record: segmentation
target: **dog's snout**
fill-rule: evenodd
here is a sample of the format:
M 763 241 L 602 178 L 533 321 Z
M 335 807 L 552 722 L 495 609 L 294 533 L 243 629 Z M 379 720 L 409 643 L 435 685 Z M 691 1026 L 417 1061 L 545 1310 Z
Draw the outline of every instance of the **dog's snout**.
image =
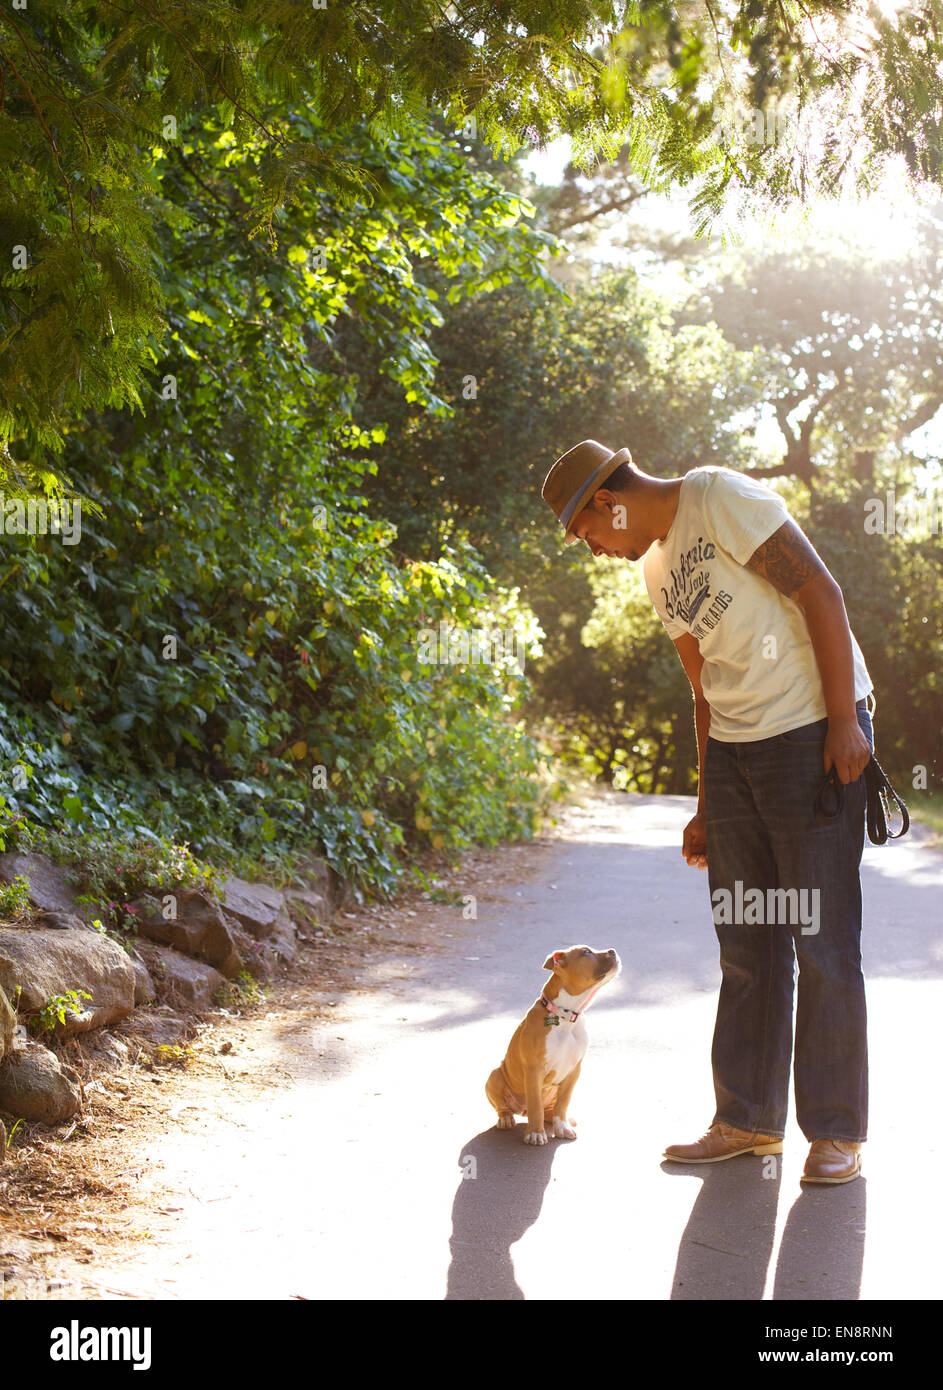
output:
M 609 948 L 608 950 L 599 953 L 599 971 L 600 975 L 606 975 L 615 970 L 617 971 L 621 968 L 621 964 L 619 956 L 614 948 Z

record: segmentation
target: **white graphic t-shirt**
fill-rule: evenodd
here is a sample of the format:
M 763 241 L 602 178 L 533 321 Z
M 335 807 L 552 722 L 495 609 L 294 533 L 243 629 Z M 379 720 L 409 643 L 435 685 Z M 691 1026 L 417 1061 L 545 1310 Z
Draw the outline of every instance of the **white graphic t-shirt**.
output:
M 791 517 L 782 499 L 767 485 L 729 468 L 709 466 L 694 469 L 683 478 L 675 518 L 664 541 L 655 541 L 643 557 L 643 576 L 652 602 L 672 640 L 687 632 L 697 639 L 703 660 L 700 683 L 711 710 L 710 736 L 724 742 L 757 741 L 823 718 L 827 713 L 821 681 L 804 614 L 796 602 L 783 596 L 766 580 L 744 566 L 755 550 Z M 855 701 L 873 688 L 861 651 L 852 633 Z

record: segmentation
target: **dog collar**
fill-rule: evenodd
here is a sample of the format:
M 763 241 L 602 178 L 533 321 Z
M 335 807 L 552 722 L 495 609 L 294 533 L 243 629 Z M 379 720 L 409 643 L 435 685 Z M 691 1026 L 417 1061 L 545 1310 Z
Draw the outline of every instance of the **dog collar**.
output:
M 551 1017 L 544 1020 L 545 1026 L 558 1025 L 560 1019 L 575 1023 L 588 1006 L 597 992 L 603 986 L 601 981 L 592 991 L 580 1010 L 570 1010 L 557 1005 L 542 993 L 537 1002 L 547 1009 Z
M 551 1016 L 544 1020 L 546 1026 L 558 1025 L 561 1018 L 571 1022 L 577 1021 L 580 1011 L 575 1011 L 558 1007 L 553 1001 L 547 999 L 542 993 L 537 1002 L 545 1007 Z

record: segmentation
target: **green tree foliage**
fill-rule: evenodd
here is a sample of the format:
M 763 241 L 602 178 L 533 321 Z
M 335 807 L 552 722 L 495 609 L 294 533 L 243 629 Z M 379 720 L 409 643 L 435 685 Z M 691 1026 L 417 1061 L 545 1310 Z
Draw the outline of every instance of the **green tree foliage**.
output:
M 444 4 L 437 0 L 332 0 L 322 6 L 299 0 L 219 0 L 198 4 L 64 0 L 0 11 L 0 156 L 5 172 L 0 199 L 0 441 L 11 486 L 54 485 L 50 456 L 60 453 L 68 425 L 85 410 L 137 405 L 152 340 L 160 338 L 162 298 L 157 229 L 179 214 L 163 190 L 159 162 L 172 146 L 217 119 L 233 134 L 232 159 L 257 163 L 259 173 L 238 205 L 219 210 L 243 236 L 276 235 L 300 192 L 314 186 L 333 199 L 365 202 L 374 188 L 368 171 L 346 144 L 358 125 L 382 140 L 447 107 L 452 122 L 474 119 L 480 135 L 502 153 L 570 133 L 581 167 L 612 158 L 628 143 L 632 167 L 648 187 L 691 182 L 707 221 L 737 187 L 761 189 L 773 200 L 800 195 L 851 170 L 858 179 L 870 178 L 886 155 L 899 155 L 914 177 L 939 178 L 941 0 L 927 0 L 890 19 L 853 0 L 825 0 L 813 8 L 793 0 L 720 0 L 694 5 L 655 0 Z M 812 124 L 797 146 L 730 130 L 730 113 L 762 112 L 788 99 Z M 860 130 L 856 142 L 822 134 Z
M 579 751 L 582 767 L 616 786 L 650 792 L 689 792 L 695 788 L 697 763 L 690 685 L 649 599 L 639 566 L 596 565 L 588 572 L 595 603 L 581 634 L 582 645 L 590 651 L 599 677 L 592 685 L 597 707 L 588 709 L 584 701 L 567 719 L 572 732 L 570 747 Z
M 514 283 L 458 303 L 431 336 L 441 393 L 452 413 L 445 417 L 432 416 L 393 398 L 391 390 L 366 391 L 360 404 L 364 431 L 379 417 L 387 426 L 380 470 L 364 482 L 369 497 L 397 526 L 401 545 L 409 555 L 433 555 L 443 535 L 464 534 L 481 553 L 491 571 L 507 582 L 520 582 L 530 601 L 548 600 L 558 572 L 551 577 L 545 565 L 559 553 L 558 538 L 548 526 L 539 487 L 554 458 L 582 438 L 594 437 L 616 448 L 626 443 L 641 467 L 656 474 L 711 461 L 745 466 L 750 459 L 733 418 L 754 403 L 751 355 L 735 351 L 709 323 L 677 327 L 668 301 L 644 286 L 634 271 L 603 276 L 573 294 Z
M 4 536 L 9 566 L 0 578 L 0 622 L 18 636 L 17 659 L 4 658 L 2 697 L 7 706 L 3 743 L 7 805 L 50 825 L 66 815 L 94 827 L 130 824 L 167 834 L 185 827 L 199 852 L 219 858 L 236 849 L 259 856 L 315 842 L 358 881 L 386 887 L 396 879 L 398 848 L 416 839 L 443 849 L 532 831 L 537 751 L 512 714 L 526 686 L 516 661 L 422 661 L 420 636 L 445 621 L 461 628 L 515 632 L 512 657 L 538 651 L 538 629 L 512 593 L 499 590 L 464 545 L 405 566 L 395 557 L 391 525 L 361 497 L 368 453 L 384 436 L 381 421 L 366 431 L 353 419 L 364 341 L 369 341 L 378 373 L 419 411 L 447 409 L 435 392 L 428 334 L 440 311 L 419 269 L 434 264 L 453 294 L 480 292 L 511 274 L 539 280 L 544 238 L 519 224 L 520 201 L 469 166 L 454 143 L 428 127 L 380 141 L 352 134 L 351 150 L 384 192 L 367 204 L 344 207 L 315 187 L 299 192 L 291 228 L 277 246 L 241 237 L 230 219 L 260 175 L 257 167 L 234 155 L 230 132 L 209 127 L 159 163 L 161 196 L 181 213 L 158 237 L 168 333 L 152 342 L 141 410 L 91 415 L 66 437 L 63 459 L 82 496 L 99 506 L 75 547 L 39 536 Z
M 586 434 L 629 447 L 646 470 L 671 475 L 701 462 L 750 463 L 742 415 L 775 389 L 755 344 L 704 321 L 680 323 L 630 277 L 605 280 L 573 300 L 546 294 L 546 237 L 522 224 L 523 202 L 469 143 L 474 132 L 503 154 L 571 134 L 578 167 L 622 156 L 627 186 L 689 185 L 704 225 L 749 190 L 773 203 L 879 174 L 885 155 L 899 155 L 911 176 L 939 180 L 939 0 L 887 17 L 853 0 L 714 0 L 705 4 L 512 2 L 221 0 L 201 4 L 69 0 L 0 11 L 0 469 L 7 492 L 72 487 L 87 501 L 81 545 L 6 533 L 1 585 L 4 798 L 14 814 L 172 833 L 186 824 L 203 854 L 265 853 L 316 842 L 360 881 L 388 886 L 397 876 L 396 850 L 416 834 L 444 847 L 526 832 L 532 822 L 537 754 L 514 709 L 526 689 L 514 666 L 418 662 L 418 636 L 444 620 L 538 637 L 532 611 L 547 629 L 541 703 L 559 742 L 610 778 L 654 789 L 686 767 L 683 686 L 631 590 L 625 604 L 572 553 L 563 557 L 537 493 L 551 458 Z M 893 385 L 880 385 L 880 353 L 858 392 L 818 415 L 819 445 L 838 459 L 862 408 L 892 433 L 929 406 L 939 380 L 903 330 L 891 346 Z M 891 666 L 897 638 L 917 639 L 937 588 L 938 558 L 921 540 L 886 549 L 872 566 Z M 914 721 L 925 721 L 938 692 L 917 660 L 905 667 Z M 840 510 L 855 500 L 840 477 L 827 495 L 847 557 L 868 563 Z M 902 301 L 889 294 L 881 326 L 900 321 Z M 780 343 L 783 376 L 798 363 Z
M 817 549 L 842 586 L 850 622 L 864 653 L 876 689 L 875 731 L 878 760 L 892 775 L 906 801 L 911 787 L 940 797 L 943 759 L 939 759 L 934 780 L 933 765 L 943 748 L 943 485 L 939 465 L 930 476 L 911 461 L 895 460 L 885 453 L 874 485 L 866 486 L 851 480 L 835 486 L 817 507 L 814 520 L 803 518 Z M 926 502 L 936 531 L 912 522 L 904 507 L 910 501 Z M 875 531 L 865 522 L 873 515 L 886 527 Z M 892 510 L 887 507 L 888 493 L 893 494 Z
M 590 559 L 582 547 L 566 551 L 538 489 L 553 458 L 584 436 L 631 448 L 640 467 L 658 476 L 679 476 L 698 464 L 714 463 L 777 478 L 777 485 L 844 589 L 846 605 L 878 690 L 883 761 L 906 786 L 913 766 L 929 766 L 943 717 L 939 693 L 940 546 L 933 533 L 871 534 L 865 530 L 866 502 L 894 488 L 901 500 L 940 491 L 938 464 L 923 468 L 907 448 L 909 434 L 936 414 L 941 399 L 937 342 L 943 316 L 932 271 L 936 233 L 932 217 L 909 254 L 880 263 L 858 248 L 812 241 L 764 254 L 739 251 L 691 270 L 692 296 L 669 305 L 633 274 L 600 276 L 550 297 L 510 286 L 451 307 L 433 336 L 444 396 L 455 409 L 449 418 L 423 417 L 407 406 L 382 408 L 389 427 L 380 472 L 366 482 L 375 504 L 396 520 L 406 553 L 432 555 L 443 536 L 467 535 L 505 583 L 518 583 L 546 633 L 529 715 L 545 722 L 556 749 L 576 758 L 584 769 L 635 789 L 692 791 L 696 769 L 690 690 L 674 651 L 639 589 L 640 577 L 631 566 Z M 784 428 L 781 448 L 756 442 L 755 431 L 772 412 Z M 477 396 L 463 400 L 460 385 L 468 372 L 477 380 Z
M 752 354 L 733 349 L 713 324 L 677 325 L 670 304 L 628 272 L 599 277 L 572 295 L 558 290 L 552 296 L 512 284 L 453 306 L 432 338 L 443 396 L 453 409 L 448 417 L 430 417 L 385 395 L 363 397 L 388 425 L 377 474 L 364 479 L 368 497 L 397 524 L 398 542 L 409 556 L 433 556 L 444 538 L 468 538 L 502 582 L 518 585 L 545 633 L 529 715 L 544 722 L 556 751 L 574 756 L 586 771 L 609 778 L 628 776 L 633 786 L 679 792 L 691 789 L 690 692 L 674 652 L 651 611 L 632 639 L 627 615 L 608 637 L 598 609 L 600 565 L 581 547 L 565 550 L 539 491 L 552 460 L 581 438 L 594 437 L 615 448 L 628 445 L 641 468 L 666 477 L 707 462 L 748 468 L 750 450 L 735 421 L 754 401 Z M 634 573 L 625 565 L 612 566 L 607 615 L 615 614 L 619 592 L 629 602 Z M 462 384 L 470 374 L 476 380 L 476 395 L 465 399 Z M 631 607 L 633 623 L 644 610 Z
M 943 204 L 920 215 L 916 243 L 907 252 L 881 258 L 851 237 L 809 240 L 782 250 L 762 249 L 735 253 L 694 293 L 679 321 L 718 325 L 731 345 L 754 354 L 754 424 L 764 410 L 773 410 L 786 446 L 779 461 L 756 469 L 763 477 L 788 476 L 799 479 L 813 496 L 839 479 L 857 476 L 862 482 L 873 482 L 874 457 L 932 420 L 943 405 L 943 303 L 937 270 L 943 245 Z

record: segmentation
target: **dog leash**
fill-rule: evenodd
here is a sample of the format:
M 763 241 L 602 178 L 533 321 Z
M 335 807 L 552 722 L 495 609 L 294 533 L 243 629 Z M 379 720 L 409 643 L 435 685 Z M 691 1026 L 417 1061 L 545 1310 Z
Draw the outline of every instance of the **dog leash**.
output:
M 867 809 L 866 816 L 868 838 L 873 844 L 882 845 L 889 839 L 901 838 L 908 831 L 910 824 L 908 808 L 896 791 L 872 753 L 871 757 L 862 775 L 865 781 Z M 830 820 L 838 817 L 842 811 L 844 799 L 844 784 L 839 780 L 834 764 L 826 777 L 817 799 L 817 809 Z M 901 815 L 901 827 L 894 835 L 888 831 L 887 816 L 891 811 L 890 797 L 896 802 Z

